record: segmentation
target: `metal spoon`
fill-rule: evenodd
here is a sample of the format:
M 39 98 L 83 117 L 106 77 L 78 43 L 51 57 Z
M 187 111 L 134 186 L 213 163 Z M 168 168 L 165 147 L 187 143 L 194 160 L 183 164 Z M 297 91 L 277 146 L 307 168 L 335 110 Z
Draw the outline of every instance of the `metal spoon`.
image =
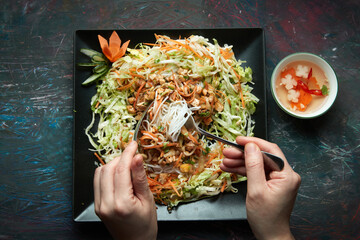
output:
M 209 133 L 199 127 L 198 126 L 195 122 L 194 117 L 190 116 L 185 124 L 185 128 L 186 127 L 188 131 L 194 130 L 200 133 L 201 134 L 218 141 L 222 142 L 226 144 L 237 148 L 243 152 L 244 152 L 244 147 L 235 143 L 229 141 L 212 134 Z M 277 171 L 281 171 L 284 167 L 284 163 L 283 159 L 277 156 L 267 152 L 262 151 L 264 161 L 264 165 L 268 167 L 271 170 Z

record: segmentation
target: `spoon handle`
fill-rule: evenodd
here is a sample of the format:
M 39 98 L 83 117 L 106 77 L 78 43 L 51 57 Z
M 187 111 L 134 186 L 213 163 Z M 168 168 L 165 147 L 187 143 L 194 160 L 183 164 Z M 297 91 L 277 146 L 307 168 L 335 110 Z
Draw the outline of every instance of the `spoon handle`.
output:
M 272 170 L 275 171 L 280 171 L 282 170 L 284 166 L 284 162 L 283 159 L 277 156 L 267 152 L 261 151 L 263 155 L 264 163 L 264 164 Z M 199 132 L 203 135 L 207 136 L 208 137 L 224 143 L 225 144 L 235 147 L 244 152 L 244 146 L 234 143 L 219 137 L 215 135 L 211 134 L 200 128 L 198 128 Z

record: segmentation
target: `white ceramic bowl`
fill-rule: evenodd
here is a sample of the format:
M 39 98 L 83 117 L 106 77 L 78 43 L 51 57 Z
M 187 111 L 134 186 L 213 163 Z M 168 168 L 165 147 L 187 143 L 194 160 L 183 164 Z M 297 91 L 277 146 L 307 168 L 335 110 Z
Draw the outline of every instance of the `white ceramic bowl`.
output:
M 303 119 L 307 119 L 314 118 L 320 116 L 330 109 L 334 102 L 336 98 L 338 90 L 338 83 L 336 75 L 332 68 L 325 60 L 318 56 L 310 53 L 306 53 L 300 52 L 302 53 L 295 53 L 288 56 L 283 59 L 278 63 L 273 72 L 271 79 L 271 91 L 274 98 L 279 107 L 284 111 L 290 115 L 299 118 Z M 296 112 L 289 109 L 284 106 L 280 101 L 277 95 L 276 88 L 276 80 L 283 69 L 290 63 L 294 62 L 296 61 L 305 61 L 313 63 L 320 67 L 324 72 L 328 80 L 329 86 L 329 94 L 327 97 L 326 101 L 320 108 L 315 111 L 308 113 L 304 112 Z

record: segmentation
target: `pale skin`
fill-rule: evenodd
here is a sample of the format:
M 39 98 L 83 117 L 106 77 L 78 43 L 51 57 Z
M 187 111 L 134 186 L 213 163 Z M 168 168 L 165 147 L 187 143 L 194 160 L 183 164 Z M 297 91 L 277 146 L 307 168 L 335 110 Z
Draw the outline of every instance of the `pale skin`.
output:
M 148 186 L 147 179 L 144 169 L 142 156 L 138 154 L 136 156 L 137 144 L 135 141 L 129 144 L 120 157 L 116 158 L 107 164 L 96 169 L 94 177 L 94 195 L 95 213 L 99 216 L 106 226 L 114 239 L 140 240 L 147 239 L 156 239 L 157 233 L 157 219 L 156 208 L 153 196 Z
M 289 223 L 290 217 L 301 180 L 300 176 L 294 172 L 286 160 L 285 156 L 277 145 L 258 138 L 246 137 L 238 137 L 236 140 L 238 144 L 245 146 L 245 154 L 234 148 L 225 149 L 223 153 L 225 157 L 220 167 L 224 171 L 232 172 L 247 176 L 248 190 L 246 200 L 247 217 L 252 230 L 257 239 L 294 239 L 290 231 Z M 131 142 L 121 155 L 106 165 L 96 169 L 94 178 L 95 212 L 99 216 L 115 239 L 156 239 L 157 231 L 157 219 L 155 203 L 147 182 L 146 175 L 143 167 L 141 154 L 136 155 L 137 146 L 136 142 Z M 274 171 L 269 173 L 265 172 L 260 149 L 267 152 L 278 155 L 284 159 L 285 163 L 284 169 L 279 172 Z
M 277 145 L 258 138 L 250 137 L 238 137 L 235 142 L 246 147 L 244 153 L 234 148 L 225 149 L 223 153 L 225 157 L 220 167 L 224 171 L 232 172 L 247 176 L 247 191 L 246 202 L 247 218 L 253 232 L 257 239 L 294 239 L 289 226 L 290 217 L 295 201 L 298 189 L 301 182 L 301 178 L 289 165 L 282 151 Z M 265 173 L 262 155 L 260 151 L 261 150 L 280 156 L 285 161 L 285 165 L 283 171 L 273 171 L 269 173 Z

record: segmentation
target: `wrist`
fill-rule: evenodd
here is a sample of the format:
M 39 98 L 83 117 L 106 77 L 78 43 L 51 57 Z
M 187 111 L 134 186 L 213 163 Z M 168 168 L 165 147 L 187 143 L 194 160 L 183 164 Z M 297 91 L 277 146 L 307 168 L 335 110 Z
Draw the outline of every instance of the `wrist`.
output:
M 250 225 L 257 240 L 293 240 L 295 239 L 290 230 L 290 228 L 289 224 L 284 224 L 276 223 L 278 224 L 273 224 L 272 227 L 268 226 L 265 228 L 260 229 L 252 226 L 253 225 Z
M 274 234 L 268 234 L 270 235 L 255 237 L 259 240 L 295 240 L 295 239 L 290 230 L 290 228 L 288 231 L 282 232 L 278 234 L 272 235 Z

